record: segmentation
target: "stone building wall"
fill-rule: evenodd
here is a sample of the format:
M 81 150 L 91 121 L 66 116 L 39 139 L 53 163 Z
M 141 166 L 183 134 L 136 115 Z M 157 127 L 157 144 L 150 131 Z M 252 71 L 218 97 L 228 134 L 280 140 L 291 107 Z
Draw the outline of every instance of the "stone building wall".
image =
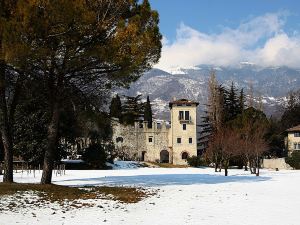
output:
M 168 149 L 168 129 L 165 123 L 158 124 L 154 121 L 151 129 L 148 128 L 147 123 L 135 123 L 134 126 L 130 125 L 123 125 L 114 120 L 113 124 L 113 140 L 121 158 L 125 159 L 136 160 L 151 161 L 155 162 L 160 160 L 160 151 Z

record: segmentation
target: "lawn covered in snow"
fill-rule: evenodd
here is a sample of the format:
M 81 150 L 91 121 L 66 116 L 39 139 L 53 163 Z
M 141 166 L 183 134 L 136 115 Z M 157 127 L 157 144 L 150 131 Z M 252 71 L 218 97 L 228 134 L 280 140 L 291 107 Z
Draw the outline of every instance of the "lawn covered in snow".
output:
M 66 171 L 66 175 L 53 177 L 54 184 L 75 186 L 92 185 L 103 185 L 132 186 L 144 187 L 158 192 L 157 194 L 134 204 L 125 204 L 109 200 L 98 199 L 94 207 L 79 208 L 65 211 L 56 205 L 40 208 L 32 208 L 26 205 L 17 212 L 0 212 L 0 224 L 6 225 L 11 224 L 82 224 L 106 224 L 117 225 L 122 224 L 135 225 L 164 225 L 168 224 L 177 225 L 195 225 L 277 225 L 281 224 L 300 225 L 300 171 L 274 171 L 262 170 L 260 178 L 240 170 L 229 170 L 229 177 L 224 177 L 223 173 L 216 173 L 210 168 L 139 168 L 133 165 L 129 166 L 125 163 L 120 163 L 116 170 L 81 171 Z M 36 173 L 34 179 L 33 174 L 17 173 L 15 177 L 15 182 L 38 182 L 42 174 Z M 4 201 L 0 199 L 0 205 Z

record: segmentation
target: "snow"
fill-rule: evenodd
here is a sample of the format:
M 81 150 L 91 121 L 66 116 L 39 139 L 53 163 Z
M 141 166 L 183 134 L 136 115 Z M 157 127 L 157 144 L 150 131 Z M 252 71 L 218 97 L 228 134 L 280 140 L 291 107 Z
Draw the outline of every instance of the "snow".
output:
M 80 159 L 74 159 L 76 160 L 68 159 L 62 159 L 61 162 L 68 163 L 77 164 L 84 163 L 84 161 Z
M 299 225 L 300 191 L 300 171 L 281 171 L 261 170 L 261 177 L 256 177 L 242 170 L 229 170 L 229 177 L 224 177 L 223 173 L 216 173 L 210 168 L 138 168 L 134 167 L 135 162 L 117 162 L 118 169 L 114 170 L 80 171 L 66 171 L 66 175 L 53 177 L 54 184 L 78 186 L 89 185 L 137 186 L 156 191 L 157 194 L 134 204 L 125 204 L 109 200 L 90 200 L 97 204 L 92 207 L 73 209 L 69 211 L 57 210 L 60 206 L 50 205 L 46 208 L 38 208 L 24 207 L 18 212 L 3 211 L 0 215 L 0 224 L 93 224 L 105 224 L 114 225 L 118 224 L 139 225 L 164 225 L 169 224 L 176 225 L 193 224 L 210 225 L 214 224 L 219 225 L 251 225 L 255 224 L 262 225 L 277 225 L 282 224 Z M 37 172 L 35 178 L 32 174 L 22 173 L 15 174 L 15 182 L 38 182 L 41 174 Z M 4 201 L 0 199 L 0 203 L 2 206 Z

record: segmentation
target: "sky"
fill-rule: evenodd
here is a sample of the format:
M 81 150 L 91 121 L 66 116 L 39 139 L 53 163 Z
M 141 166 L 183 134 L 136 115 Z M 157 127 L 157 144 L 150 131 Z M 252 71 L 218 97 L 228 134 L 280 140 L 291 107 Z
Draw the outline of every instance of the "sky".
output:
M 193 67 L 202 64 L 212 64 L 218 66 L 233 66 L 237 65 L 241 62 L 247 62 L 254 63 L 261 66 L 287 66 L 295 68 L 300 68 L 300 0 L 150 0 L 152 8 L 158 11 L 160 15 L 160 29 L 163 36 L 163 43 L 162 56 L 159 63 L 155 67 L 166 70 L 171 70 L 177 67 Z

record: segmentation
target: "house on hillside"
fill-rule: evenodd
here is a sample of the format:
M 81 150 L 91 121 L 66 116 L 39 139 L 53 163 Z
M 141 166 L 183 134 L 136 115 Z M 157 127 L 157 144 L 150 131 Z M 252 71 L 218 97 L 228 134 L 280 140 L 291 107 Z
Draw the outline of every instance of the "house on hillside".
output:
M 177 100 L 175 99 L 169 103 L 171 122 L 155 120 L 150 129 L 147 122 L 141 122 L 137 121 L 134 125 L 125 125 L 121 124 L 117 121 L 113 121 L 113 140 L 116 147 L 119 152 L 124 154 L 124 158 L 143 161 L 169 163 L 179 165 L 183 165 L 187 164 L 187 158 L 193 156 L 197 156 L 197 113 L 196 113 L 199 103 L 185 99 L 181 99 Z
M 285 142 L 286 150 L 288 151 L 288 155 L 292 155 L 290 154 L 294 151 L 300 151 L 300 125 L 297 125 L 297 126 L 287 129 L 286 132 Z

